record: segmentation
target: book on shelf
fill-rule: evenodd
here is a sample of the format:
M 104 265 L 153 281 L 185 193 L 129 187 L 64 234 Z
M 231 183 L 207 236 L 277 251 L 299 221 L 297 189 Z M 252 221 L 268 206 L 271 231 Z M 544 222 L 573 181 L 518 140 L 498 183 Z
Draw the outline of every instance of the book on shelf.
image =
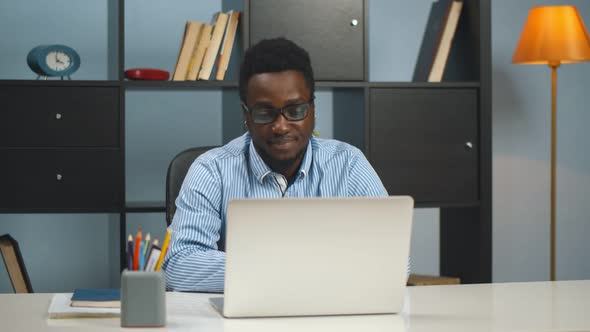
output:
M 228 14 L 229 16 L 226 30 L 225 31 L 224 37 L 219 56 L 216 76 L 216 80 L 223 80 L 228 67 L 229 61 L 231 55 L 236 34 L 239 22 L 240 12 L 229 11 Z
M 439 41 L 436 53 L 428 79 L 429 82 L 440 82 L 442 79 L 454 37 L 460 16 L 461 10 L 463 5 L 463 1 L 458 1 L 456 0 L 451 2 L 446 14 L 442 32 Z
M 222 40 L 226 27 L 228 20 L 228 14 L 221 12 L 216 12 L 212 19 L 213 30 L 210 42 L 205 54 L 201 68 L 198 75 L 198 79 L 203 80 L 209 80 Z
M 92 289 L 78 288 L 73 291 L 70 305 L 73 307 L 84 307 L 107 308 L 120 308 L 120 288 L 100 289 Z
M 415 67 L 413 81 L 441 82 L 443 77 L 448 58 L 459 20 L 463 4 L 463 0 L 439 0 L 432 3 L 431 9 L 425 30 L 417 62 Z
M 189 66 L 189 71 L 186 78 L 188 80 L 196 80 L 204 58 L 204 56 L 210 42 L 212 30 L 212 25 L 208 24 L 203 24 L 199 35 L 198 40 L 191 59 Z
M 18 242 L 8 234 L 0 236 L 0 253 L 2 257 L 11 283 L 13 288 L 16 293 L 32 293 L 33 291 L 30 281 L 20 250 Z
M 172 80 L 175 81 L 185 81 L 189 70 L 190 61 L 194 52 L 197 41 L 202 25 L 203 24 L 199 22 L 189 21 L 185 24 L 185 29 L 184 34 L 179 53 Z

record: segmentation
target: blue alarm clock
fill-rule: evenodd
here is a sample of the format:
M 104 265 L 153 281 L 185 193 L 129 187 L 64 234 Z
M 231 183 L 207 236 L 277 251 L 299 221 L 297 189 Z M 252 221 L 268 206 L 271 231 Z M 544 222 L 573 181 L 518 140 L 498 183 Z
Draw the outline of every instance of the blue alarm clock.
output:
M 33 71 L 39 75 L 37 79 L 44 77 L 45 79 L 48 77 L 61 77 L 62 81 L 66 77 L 71 80 L 70 74 L 71 76 L 80 66 L 80 56 L 73 48 L 63 45 L 41 45 L 32 49 L 28 54 L 27 59 L 27 63 L 31 69 Z

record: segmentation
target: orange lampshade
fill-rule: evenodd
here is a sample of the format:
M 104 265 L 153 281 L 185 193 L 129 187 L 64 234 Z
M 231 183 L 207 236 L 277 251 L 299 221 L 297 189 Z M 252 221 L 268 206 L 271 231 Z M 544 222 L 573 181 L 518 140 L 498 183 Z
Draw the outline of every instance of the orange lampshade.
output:
M 574 6 L 543 6 L 532 8 L 530 11 L 512 59 L 512 63 L 521 64 L 545 64 L 558 65 L 562 63 L 586 61 L 590 61 L 590 38 L 586 29 L 584 23 L 577 10 Z

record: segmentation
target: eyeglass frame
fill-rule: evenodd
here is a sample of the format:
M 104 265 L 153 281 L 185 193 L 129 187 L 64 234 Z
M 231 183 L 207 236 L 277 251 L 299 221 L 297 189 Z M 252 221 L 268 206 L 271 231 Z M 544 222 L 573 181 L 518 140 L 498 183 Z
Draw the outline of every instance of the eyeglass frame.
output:
M 272 123 L 276 120 L 279 115 L 283 116 L 287 121 L 292 122 L 297 122 L 305 120 L 309 114 L 312 106 L 314 105 L 314 100 L 312 97 L 308 102 L 296 104 L 290 104 L 280 108 L 273 107 L 269 107 L 264 110 L 272 110 L 275 115 L 271 121 L 267 122 L 256 122 L 252 116 L 252 111 L 255 109 L 251 109 L 242 101 L 240 104 L 244 111 L 249 114 L 252 119 L 252 122 L 256 124 L 268 124 Z M 304 106 L 302 105 L 307 105 L 308 107 L 304 117 L 300 119 L 294 120 L 290 119 L 285 115 L 284 111 L 286 108 L 300 106 Z

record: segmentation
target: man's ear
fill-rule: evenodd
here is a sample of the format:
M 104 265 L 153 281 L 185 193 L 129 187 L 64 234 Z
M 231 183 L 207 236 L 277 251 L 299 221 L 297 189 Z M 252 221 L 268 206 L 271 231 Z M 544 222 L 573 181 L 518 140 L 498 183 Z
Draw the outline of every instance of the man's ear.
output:
M 243 114 L 243 123 L 244 131 L 248 131 L 249 130 L 248 125 L 248 121 L 249 121 L 248 117 L 248 113 L 244 111 Z
M 240 105 L 242 109 L 243 121 L 245 131 L 246 130 L 248 130 L 247 124 L 249 120 L 248 115 L 248 113 L 246 105 L 245 106 L 244 102 L 240 102 Z
M 317 137 L 319 135 L 317 131 L 315 130 L 316 128 L 317 118 L 316 120 L 315 104 L 311 104 L 310 111 L 311 113 L 312 111 L 313 121 L 313 127 L 312 135 Z

